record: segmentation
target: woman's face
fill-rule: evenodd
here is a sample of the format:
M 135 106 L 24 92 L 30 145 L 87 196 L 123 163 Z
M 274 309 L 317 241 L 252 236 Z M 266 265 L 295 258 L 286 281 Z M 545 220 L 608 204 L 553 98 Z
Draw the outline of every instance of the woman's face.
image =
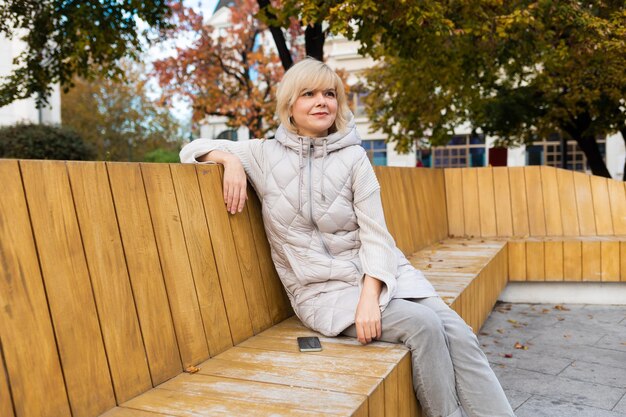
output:
M 320 137 L 328 135 L 328 131 L 335 121 L 337 114 L 337 103 L 336 92 L 334 88 L 327 88 L 323 89 L 309 89 L 302 91 L 292 106 L 292 118 L 299 134 L 304 136 L 313 137 Z

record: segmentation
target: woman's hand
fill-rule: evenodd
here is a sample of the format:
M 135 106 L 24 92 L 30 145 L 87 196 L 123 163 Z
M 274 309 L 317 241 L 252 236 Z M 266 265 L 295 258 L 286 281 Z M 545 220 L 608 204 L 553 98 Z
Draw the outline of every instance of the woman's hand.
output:
M 360 343 L 365 344 L 370 343 L 372 340 L 380 338 L 382 334 L 381 314 L 379 304 L 379 297 L 382 290 L 383 282 L 365 274 L 364 282 L 355 316 L 355 325 L 357 333 L 357 339 Z
M 245 171 L 241 162 L 236 156 L 228 154 L 223 157 L 224 175 L 224 199 L 227 209 L 232 215 L 243 210 L 247 197 L 247 179 Z M 210 153 L 212 154 L 216 151 Z

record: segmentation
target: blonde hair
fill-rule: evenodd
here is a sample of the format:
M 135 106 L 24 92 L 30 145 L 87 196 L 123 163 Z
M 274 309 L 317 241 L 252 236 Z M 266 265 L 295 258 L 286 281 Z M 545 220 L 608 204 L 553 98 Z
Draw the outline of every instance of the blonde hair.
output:
M 283 126 L 294 133 L 297 133 L 297 127 L 292 123 L 291 114 L 291 110 L 292 106 L 302 92 L 307 89 L 319 89 L 334 88 L 336 92 L 337 106 L 337 115 L 335 121 L 329 130 L 329 134 L 337 131 L 341 131 L 345 129 L 347 125 L 350 112 L 342 80 L 329 66 L 315 59 L 307 57 L 290 68 L 284 75 L 277 89 L 277 103 L 276 112 Z

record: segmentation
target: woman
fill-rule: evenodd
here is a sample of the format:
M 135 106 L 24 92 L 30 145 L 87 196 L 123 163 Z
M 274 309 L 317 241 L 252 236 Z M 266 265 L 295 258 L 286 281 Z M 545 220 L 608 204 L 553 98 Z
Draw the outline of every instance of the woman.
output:
M 377 340 L 405 344 L 412 352 L 413 386 L 427 416 L 462 416 L 463 410 L 471 417 L 513 416 L 513 412 L 472 331 L 439 297 L 420 271 L 413 268 L 397 248 L 385 225 L 378 182 L 356 131 L 352 115 L 349 110 L 341 79 L 326 64 L 307 58 L 287 71 L 277 91 L 277 113 L 281 123 L 274 140 L 253 140 L 242 142 L 198 139 L 185 146 L 180 154 L 182 162 L 210 162 L 224 164 L 224 197 L 227 209 L 233 214 L 242 210 L 246 200 L 246 179 L 250 180 L 262 201 L 263 217 L 274 263 L 297 315 L 305 325 L 327 336 L 350 335 L 364 344 Z

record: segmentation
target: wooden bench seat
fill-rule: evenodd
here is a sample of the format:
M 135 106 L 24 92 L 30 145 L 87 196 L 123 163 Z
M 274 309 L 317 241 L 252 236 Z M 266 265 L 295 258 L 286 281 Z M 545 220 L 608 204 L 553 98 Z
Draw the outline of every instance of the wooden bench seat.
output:
M 200 364 L 198 373 L 180 375 L 123 404 L 119 408 L 147 411 L 165 415 L 192 415 L 195 411 L 212 415 L 271 415 L 292 416 L 301 415 L 410 416 L 417 415 L 417 405 L 410 385 L 398 383 L 398 378 L 405 379 L 410 370 L 408 351 L 402 346 L 378 342 L 362 347 L 353 338 L 321 338 L 324 351 L 304 354 L 298 351 L 296 337 L 317 334 L 306 328 L 296 318 L 291 318 Z M 398 407 L 402 403 L 413 408 Z

